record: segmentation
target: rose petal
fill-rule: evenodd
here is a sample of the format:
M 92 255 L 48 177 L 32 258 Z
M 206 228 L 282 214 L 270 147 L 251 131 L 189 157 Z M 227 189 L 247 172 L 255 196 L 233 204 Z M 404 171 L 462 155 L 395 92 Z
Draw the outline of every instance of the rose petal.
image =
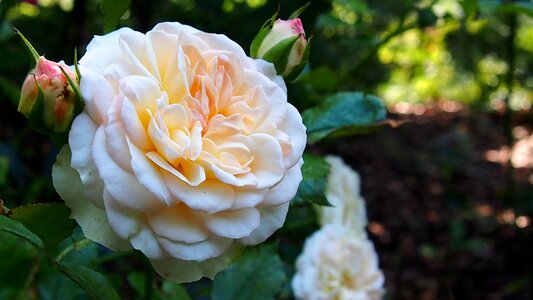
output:
M 124 170 L 128 172 L 132 172 L 131 160 L 132 160 L 131 156 L 128 150 L 128 146 L 124 129 L 122 124 L 120 121 L 120 116 L 118 110 L 118 103 L 115 101 L 110 107 L 108 113 L 108 124 L 104 128 L 107 152 L 110 156 L 114 162 L 115 162 Z
M 266 205 L 275 206 L 280 205 L 289 201 L 296 195 L 299 185 L 302 180 L 301 166 L 303 165 L 303 160 L 300 160 L 300 163 L 299 163 L 288 170 L 285 174 L 282 180 L 270 190 L 262 202 L 262 205 Z
M 145 127 L 148 124 L 144 125 L 141 121 L 133 105 L 128 99 L 124 99 L 121 109 L 121 119 L 123 123 L 126 133 L 129 139 L 139 148 L 146 151 L 152 150 L 154 149 L 152 144 L 148 137 Z
M 162 176 L 159 171 L 159 167 L 146 157 L 146 154 L 136 147 L 135 145 L 128 141 L 128 145 L 131 155 L 131 162 L 134 174 L 142 185 L 159 199 L 163 199 L 168 206 L 175 202 L 166 185 Z
M 268 189 L 253 189 L 239 188 L 235 188 L 235 199 L 231 208 L 232 211 L 247 208 L 251 208 L 262 202 L 264 202 L 265 196 L 268 192 Z
M 83 184 L 82 190 L 84 191 L 85 196 L 91 203 L 100 208 L 104 208 L 103 199 L 103 183 L 100 177 L 92 156 L 92 147 L 97 128 L 97 126 L 86 112 L 82 112 L 74 121 L 70 132 L 69 133 L 69 144 L 72 151 L 71 166 L 78 171 L 80 179 Z
M 175 177 L 169 174 L 163 174 L 168 187 L 175 197 L 184 202 L 189 208 L 209 213 L 213 213 L 225 210 L 232 206 L 235 196 L 235 192 L 232 187 L 219 182 L 215 180 L 206 180 L 198 186 L 191 186 Z
M 249 236 L 239 239 L 239 243 L 246 245 L 256 245 L 263 242 L 269 237 L 278 229 L 282 227 L 286 217 L 290 203 L 288 202 L 279 206 L 269 207 L 271 206 L 262 207 L 258 207 L 261 215 L 260 220 L 260 225 Z
M 126 250 L 130 248 L 129 243 L 116 234 L 108 222 L 107 216 L 105 211 L 91 204 L 90 200 L 79 193 L 84 187 L 76 170 L 70 167 L 71 162 L 70 159 L 71 156 L 69 146 L 64 145 L 58 155 L 57 160 L 52 169 L 52 177 L 54 187 L 65 203 L 71 210 L 71 218 L 75 219 L 80 226 L 85 236 L 89 239 L 103 245 L 108 248 L 114 250 Z
M 171 207 L 162 209 L 161 211 L 154 213 L 148 216 L 148 219 L 157 236 L 173 241 L 189 243 L 195 243 L 207 240 L 209 236 L 204 225 L 194 211 L 182 204 L 178 204 Z
M 140 212 L 134 210 L 122 205 L 108 193 L 104 189 L 104 199 L 107 217 L 113 230 L 123 238 L 129 240 L 133 247 L 141 251 L 148 257 L 152 259 L 160 259 L 168 257 L 168 254 L 162 249 L 146 220 L 142 217 Z
M 114 162 L 107 152 L 105 145 L 105 138 L 103 128 L 99 128 L 96 133 L 93 148 L 93 156 L 97 167 L 107 190 L 116 200 L 126 206 L 139 211 L 152 211 L 157 209 L 162 206 L 164 202 L 159 200 L 151 193 L 139 183 L 137 178 L 133 175 L 127 172 Z
M 234 239 L 245 237 L 247 236 L 259 226 L 260 222 L 260 214 L 258 210 L 254 208 L 249 208 L 236 211 L 225 212 L 221 212 L 213 214 L 206 214 L 204 217 L 207 227 L 216 235 Z
M 201 261 L 217 257 L 223 253 L 230 247 L 233 242 L 233 240 L 215 236 L 211 236 L 209 239 L 196 243 L 185 243 L 174 241 L 161 237 L 157 238 L 159 242 L 169 254 L 176 258 L 184 260 L 192 260 Z
M 162 260 L 152 260 L 152 264 L 155 270 L 164 277 L 174 282 L 179 283 L 197 281 L 203 277 L 207 277 L 213 279 L 217 273 L 225 268 L 239 256 L 242 251 L 242 246 L 234 243 L 225 253 L 218 257 L 200 262 L 196 261 L 174 259 Z
M 252 172 L 257 178 L 257 183 L 256 188 L 260 189 L 272 187 L 276 184 L 283 178 L 283 174 L 285 170 L 283 163 L 283 156 L 281 148 L 279 144 L 272 136 L 264 134 L 254 134 L 250 136 L 250 138 L 254 144 L 252 151 L 254 158 L 250 165 Z
M 296 108 L 290 104 L 287 104 L 287 110 L 286 115 L 283 121 L 279 125 L 279 129 L 289 136 L 292 147 L 292 151 L 289 153 L 284 153 L 284 163 L 286 167 L 290 167 L 295 165 L 301 158 L 307 143 L 306 136 L 306 127 L 303 125 L 302 118 Z

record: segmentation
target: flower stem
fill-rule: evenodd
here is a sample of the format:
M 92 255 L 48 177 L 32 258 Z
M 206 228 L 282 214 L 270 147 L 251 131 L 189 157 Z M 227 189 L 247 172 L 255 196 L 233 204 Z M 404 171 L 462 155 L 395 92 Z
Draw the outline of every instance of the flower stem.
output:
M 91 240 L 84 238 L 83 239 L 76 241 L 71 245 L 67 247 L 60 253 L 57 256 L 54 260 L 54 262 L 58 262 L 62 260 L 62 259 L 73 251 L 75 250 L 79 250 L 84 247 L 89 245 L 93 242 Z

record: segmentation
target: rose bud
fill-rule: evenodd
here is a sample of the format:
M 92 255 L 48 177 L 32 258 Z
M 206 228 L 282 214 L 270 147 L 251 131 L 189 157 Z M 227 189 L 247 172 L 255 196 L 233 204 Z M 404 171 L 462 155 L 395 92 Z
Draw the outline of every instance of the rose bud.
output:
M 300 74 L 308 60 L 310 44 L 306 37 L 302 23 L 299 17 L 287 20 L 276 19 L 274 22 L 275 16 L 264 25 L 254 39 L 251 46 L 251 56 L 255 58 L 261 58 L 274 64 L 278 74 L 283 76 L 286 80 L 291 81 L 295 79 Z
M 42 56 L 38 58 L 36 66 L 27 76 L 23 83 L 18 110 L 28 118 L 30 125 L 39 131 L 46 133 L 53 133 L 64 132 L 68 130 L 74 117 L 74 112 L 76 104 L 81 100 L 79 94 L 77 85 L 79 81 L 76 72 L 62 62 L 57 63 L 46 59 Z

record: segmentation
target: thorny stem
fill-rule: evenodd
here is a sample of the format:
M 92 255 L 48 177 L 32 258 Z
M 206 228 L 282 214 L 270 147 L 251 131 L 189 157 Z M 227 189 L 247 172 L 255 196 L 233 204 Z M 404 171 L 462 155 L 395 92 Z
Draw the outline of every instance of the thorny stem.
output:
M 87 238 L 83 238 L 83 239 L 76 241 L 71 245 L 65 248 L 54 260 L 54 262 L 58 262 L 62 260 L 62 259 L 73 251 L 75 250 L 79 250 L 84 247 L 89 245 L 93 242 Z

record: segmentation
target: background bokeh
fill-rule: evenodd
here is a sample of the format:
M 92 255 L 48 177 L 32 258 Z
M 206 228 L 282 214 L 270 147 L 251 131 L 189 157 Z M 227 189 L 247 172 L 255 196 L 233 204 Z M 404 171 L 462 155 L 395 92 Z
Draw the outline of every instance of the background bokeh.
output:
M 533 299 L 533 236 L 531 221 L 533 214 L 533 114 L 533 1 L 435 0 L 314 0 L 301 17 L 308 35 L 313 37 L 310 63 L 302 75 L 289 89 L 289 99 L 301 110 L 320 103 L 326 95 L 341 91 L 361 91 L 379 96 L 389 107 L 389 120 L 382 128 L 360 135 L 322 142 L 309 148 L 319 154 L 333 153 L 342 156 L 362 177 L 362 193 L 367 201 L 370 237 L 375 243 L 385 275 L 388 299 Z M 47 59 L 73 64 L 74 47 L 82 56 L 91 37 L 103 34 L 104 20 L 100 0 L 0 0 L 0 199 L 10 208 L 31 203 L 60 201 L 51 184 L 50 172 L 57 150 L 44 135 L 33 132 L 16 109 L 21 84 L 28 71 L 30 59 L 12 28 L 17 27 Z M 119 25 L 145 32 L 161 21 L 178 21 L 209 32 L 223 33 L 247 49 L 260 27 L 279 8 L 281 17 L 286 17 L 307 1 L 227 0 L 132 0 Z M 0 298 L 11 299 L 14 293 L 2 289 L 3 281 L 30 291 L 30 299 L 56 299 L 58 279 L 44 272 L 32 271 L 34 253 L 30 245 L 22 244 L 13 259 L 20 272 L 13 274 L 12 264 L 0 264 Z M 293 207 L 290 212 L 287 225 L 275 238 L 281 242 L 280 253 L 290 262 L 299 253 L 303 241 L 316 225 L 309 207 Z M 140 275 L 133 270 L 144 262 L 132 258 L 129 268 L 115 263 L 94 246 L 76 260 L 91 260 L 116 276 L 114 283 L 127 295 L 134 295 Z M 0 237 L 0 256 L 4 260 L 12 244 L 19 241 Z M 202 298 L 210 283 L 187 286 L 191 295 Z M 77 299 L 83 294 L 72 285 L 62 299 Z M 38 286 L 26 286 L 29 276 L 44 276 Z M 120 284 L 120 276 L 125 275 L 129 280 Z M 281 298 L 291 297 L 288 291 Z

